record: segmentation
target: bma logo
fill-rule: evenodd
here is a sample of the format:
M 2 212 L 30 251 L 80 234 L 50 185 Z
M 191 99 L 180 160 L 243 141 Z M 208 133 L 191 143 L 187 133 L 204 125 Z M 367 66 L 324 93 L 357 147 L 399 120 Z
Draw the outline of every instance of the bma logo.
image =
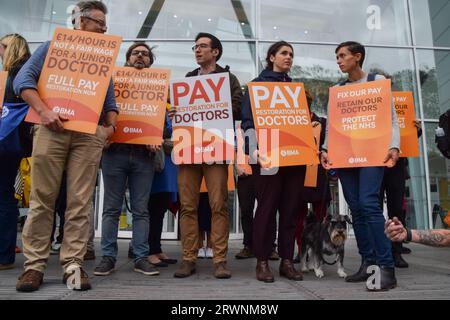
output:
M 282 157 L 293 156 L 299 155 L 300 154 L 299 151 L 294 149 L 295 150 L 281 150 L 281 152 L 280 152 Z
M 381 10 L 379 6 L 375 5 L 370 5 L 369 7 L 368 5 L 366 12 L 368 15 L 366 22 L 366 25 L 369 30 L 381 30 Z
M 68 116 L 75 116 L 75 111 L 72 109 L 65 108 L 57 106 L 56 106 L 51 110 L 54 111 L 56 113 Z
M 195 146 L 194 151 L 196 154 L 208 152 L 212 152 L 214 151 L 214 147 L 210 146 L 206 146 L 208 147 L 196 147 Z
M 143 133 L 141 128 L 134 128 L 128 127 L 124 127 L 123 130 L 124 133 Z
M 349 158 L 348 161 L 351 164 L 360 163 L 364 163 L 368 162 L 367 158 L 365 157 L 351 157 L 353 158 Z
M 1 118 L 5 118 L 9 113 L 10 111 L 8 107 L 7 106 L 3 106 L 2 111 Z

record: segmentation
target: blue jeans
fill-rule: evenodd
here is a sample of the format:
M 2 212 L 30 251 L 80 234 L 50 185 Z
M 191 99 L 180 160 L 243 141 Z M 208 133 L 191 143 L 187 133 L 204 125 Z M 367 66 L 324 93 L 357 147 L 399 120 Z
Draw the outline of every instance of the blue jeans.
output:
M 102 219 L 102 235 L 101 242 L 102 256 L 107 256 L 116 259 L 118 250 L 117 243 L 118 228 L 127 182 L 130 194 L 130 202 L 132 217 L 132 227 L 133 239 L 132 241 L 133 251 L 136 256 L 135 261 L 147 257 L 149 252 L 148 235 L 149 237 L 149 218 L 148 205 L 151 186 L 154 174 L 153 156 L 149 156 L 149 151 L 147 151 L 143 145 L 139 146 L 133 145 L 113 144 L 110 150 L 104 151 L 102 159 L 102 171 L 105 189 L 104 202 L 104 207 Z
M 20 156 L 0 156 L 0 235 L 0 264 L 11 264 L 15 262 L 15 251 L 17 235 L 17 222 L 18 214 L 17 201 L 14 196 L 14 185 L 21 158 Z
M 365 167 L 363 168 L 351 168 L 339 169 L 338 173 L 342 186 L 345 198 L 350 208 L 352 214 L 353 226 L 359 252 L 363 260 L 381 266 L 393 267 L 394 265 L 391 249 L 391 243 L 384 233 L 384 225 L 385 221 L 379 199 L 379 194 L 384 172 L 384 167 Z

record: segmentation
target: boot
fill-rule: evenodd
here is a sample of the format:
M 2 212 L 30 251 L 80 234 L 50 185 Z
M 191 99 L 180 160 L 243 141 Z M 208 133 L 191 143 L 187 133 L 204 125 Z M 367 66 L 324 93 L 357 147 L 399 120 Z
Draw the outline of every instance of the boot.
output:
M 258 258 L 257 262 L 256 271 L 256 276 L 257 280 L 262 281 L 268 283 L 274 282 L 274 278 L 272 272 L 270 268 L 267 260 L 259 260 Z
M 285 277 L 291 280 L 299 281 L 303 281 L 303 277 L 302 273 L 296 270 L 291 260 L 287 259 L 282 259 L 279 270 L 280 276 Z
M 369 266 L 375 264 L 365 261 L 363 261 L 359 269 L 356 273 L 346 277 L 345 280 L 347 282 L 364 282 L 368 279 L 370 275 L 367 273 L 367 269 Z
M 393 253 L 394 263 L 395 263 L 395 267 L 400 268 L 408 268 L 409 266 L 409 264 L 405 261 L 400 253 Z
M 380 282 L 378 288 L 376 285 L 370 284 L 366 284 L 366 286 L 367 290 L 376 292 L 377 291 L 387 291 L 396 287 L 397 283 L 397 281 L 395 275 L 395 267 L 380 266 Z

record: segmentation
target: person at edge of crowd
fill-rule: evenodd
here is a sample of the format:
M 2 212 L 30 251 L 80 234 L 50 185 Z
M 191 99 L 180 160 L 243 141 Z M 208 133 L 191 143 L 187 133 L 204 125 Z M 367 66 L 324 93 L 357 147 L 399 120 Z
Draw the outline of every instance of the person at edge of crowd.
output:
M 67 205 L 67 175 L 65 170 L 63 173 L 59 194 L 55 204 L 55 208 L 53 224 L 51 236 L 50 238 L 51 244 L 50 254 L 53 255 L 59 254 L 62 243 L 64 236 L 64 231 L 65 213 Z M 93 197 L 90 204 L 90 227 L 89 236 L 86 253 L 84 254 L 83 259 L 84 261 L 91 260 L 95 260 L 94 237 L 95 233 L 94 216 L 94 210 Z M 59 216 L 58 234 L 55 239 L 56 227 L 56 216 Z
M 14 82 L 14 91 L 33 108 L 40 117 L 41 123 L 35 133 L 32 161 L 31 181 L 32 179 L 30 207 L 22 235 L 23 243 L 23 250 L 26 260 L 24 265 L 25 271 L 19 276 L 16 286 L 16 291 L 29 292 L 38 290 L 43 282 L 44 271 L 46 267 L 50 249 L 50 235 L 52 227 L 55 203 L 61 183 L 62 174 L 65 168 L 67 172 L 67 192 L 70 196 L 67 200 L 67 208 L 65 214 L 65 230 L 59 258 L 64 271 L 62 283 L 66 284 L 69 277 L 76 283 L 70 287 L 74 290 L 87 290 L 91 288 L 87 273 L 83 269 L 83 260 L 89 235 L 89 208 L 94 188 L 96 176 L 103 148 L 109 141 L 114 132 L 118 112 L 115 101 L 113 84 L 110 78 L 104 103 L 101 117 L 95 135 L 65 130 L 62 123 L 68 118 L 49 109 L 42 100 L 37 90 L 37 84 L 50 44 L 49 40 L 39 47 L 19 72 Z M 101 1 L 82 1 L 77 3 L 72 13 L 72 23 L 77 30 L 96 33 L 106 33 L 106 20 L 107 8 Z
M 338 169 L 338 175 L 342 185 L 344 196 L 351 210 L 354 230 L 358 248 L 362 261 L 359 269 L 356 273 L 346 277 L 345 282 L 365 282 L 370 275 L 366 270 L 371 265 L 378 265 L 380 269 L 380 286 L 373 287 L 367 286 L 368 290 L 373 291 L 388 290 L 394 288 L 397 284 L 391 247 L 391 243 L 384 233 L 384 225 L 385 221 L 379 199 L 379 194 L 384 172 L 384 166 L 376 167 L 363 167 Z M 344 82 L 336 85 L 348 85 L 368 82 L 368 81 L 385 79 L 383 75 L 367 74 L 362 69 L 365 56 L 365 48 L 359 42 L 347 41 L 338 45 L 335 51 L 337 63 L 341 71 L 348 74 L 348 79 Z M 394 107 L 392 107 L 392 135 L 391 142 L 384 161 L 386 164 L 390 161 L 395 164 L 399 156 L 400 137 L 397 119 Z M 327 135 L 320 152 L 321 162 L 325 169 L 330 169 L 333 159 L 328 158 L 327 149 Z
M 421 230 L 409 229 L 405 227 L 397 217 L 387 220 L 385 224 L 385 233 L 390 240 L 394 242 L 405 242 L 403 243 L 413 242 L 435 247 L 450 247 L 450 230 L 441 229 L 429 230 Z
M 214 276 L 219 279 L 226 279 L 231 277 L 231 272 L 227 266 L 227 258 L 229 231 L 228 194 L 227 186 L 228 172 L 228 164 L 215 163 L 211 164 L 201 163 L 203 164 L 180 164 L 179 169 L 178 182 L 180 201 L 180 219 L 181 239 L 183 251 L 183 260 L 173 277 L 182 278 L 187 277 L 195 273 L 198 250 L 198 216 L 197 211 L 199 200 L 199 193 L 202 177 L 205 177 L 212 213 L 211 239 L 213 244 L 213 250 Z M 223 52 L 222 44 L 218 38 L 211 34 L 200 32 L 196 37 L 193 49 L 197 63 L 200 67 L 188 73 L 186 77 L 196 76 L 219 73 L 229 73 L 233 120 L 239 120 L 242 97 L 242 91 L 238 79 L 229 70 L 229 65 L 224 68 L 217 64 L 221 57 Z M 176 108 L 172 107 L 168 116 L 173 117 L 176 112 Z
M 385 167 L 383 179 L 380 190 L 380 204 L 383 209 L 384 194 L 386 194 L 387 212 L 390 219 L 396 217 L 401 221 L 403 225 L 406 225 L 406 213 L 403 209 L 403 204 L 405 195 L 406 181 L 408 173 L 408 158 L 400 157 L 394 167 Z M 403 259 L 402 254 L 403 245 L 402 242 L 392 242 L 392 253 L 395 267 L 400 268 L 408 268 L 408 263 Z M 422 130 L 418 121 L 414 121 L 418 134 L 419 138 L 422 134 Z
M 13 154 L 0 154 L 0 221 L 0 270 L 13 269 L 15 260 L 17 235 L 17 225 L 19 213 L 17 206 L 17 201 L 14 195 L 15 191 L 14 186 L 21 159 L 30 156 L 32 147 L 31 124 L 22 121 L 18 129 L 21 150 Z M 17 74 L 21 68 L 31 56 L 27 41 L 20 34 L 9 34 L 0 38 L 0 58 L 2 59 L 3 71 L 7 71 L 8 75 L 5 88 L 4 103 L 25 103 L 22 99 L 14 93 L 13 86 L 13 82 Z
M 102 258 L 93 275 L 104 276 L 111 274 L 114 270 L 117 258 L 118 250 L 117 240 L 119 223 L 125 192 L 128 184 L 130 195 L 132 222 L 132 245 L 134 256 L 134 271 L 151 276 L 160 274 L 158 270 L 148 261 L 149 251 L 149 215 L 148 206 L 151 188 L 155 170 L 154 164 L 155 152 L 160 150 L 161 146 L 155 146 L 138 144 L 112 143 L 109 147 L 105 148 L 101 163 L 103 177 L 106 188 L 104 196 L 104 206 L 102 218 L 102 231 L 101 244 Z M 154 55 L 150 47 L 145 42 L 136 42 L 128 48 L 126 55 L 126 66 L 138 70 L 151 67 L 155 59 Z
M 297 224 L 295 235 L 298 249 L 298 253 L 293 263 L 299 263 L 301 255 L 301 248 L 304 225 L 304 220 L 308 212 L 308 203 L 312 203 L 312 209 L 318 220 L 322 222 L 325 217 L 331 200 L 331 194 L 329 181 L 327 172 L 321 165 L 317 165 L 317 172 L 316 187 L 304 187 L 299 218 Z M 327 119 L 319 116 L 310 110 L 313 100 L 312 95 L 307 90 L 305 91 L 308 107 L 310 112 L 312 127 L 314 128 L 320 125 L 320 132 L 319 141 L 316 142 L 318 146 L 322 145 L 325 139 L 326 127 Z
M 211 224 L 212 214 L 209 202 L 208 192 L 201 192 L 199 197 L 198 214 L 199 236 L 198 252 L 197 257 L 202 259 L 205 258 L 209 259 L 213 258 L 213 253 L 211 237 Z
M 273 245 L 277 210 L 279 213 L 278 236 L 278 252 L 281 258 L 279 269 L 280 276 L 285 277 L 291 280 L 299 281 L 303 279 L 303 274 L 294 268 L 293 261 L 296 223 L 300 212 L 300 204 L 305 174 L 305 166 L 293 166 L 274 168 L 268 170 L 263 168 L 264 160 L 259 154 L 257 147 L 254 121 L 250 104 L 250 98 L 247 90 L 242 105 L 242 128 L 248 140 L 245 152 L 249 154 L 251 163 L 257 163 L 252 165 L 252 171 L 255 178 L 255 191 L 258 204 L 253 221 L 253 236 L 252 247 L 253 253 L 257 259 L 256 270 L 256 279 L 265 282 L 274 282 L 274 277 L 268 261 Z M 267 66 L 253 82 L 290 82 L 293 80 L 288 75 L 293 63 L 294 54 L 292 45 L 284 41 L 278 41 L 269 47 L 266 58 Z
M 50 254 L 59 254 L 60 248 L 61 247 L 64 233 L 64 218 L 65 212 L 67 205 L 67 184 L 66 179 L 67 181 L 67 175 L 64 170 L 62 177 L 61 184 L 58 196 L 56 200 L 54 214 L 52 231 L 50 239 L 51 245 Z M 56 217 L 59 217 L 59 224 L 58 227 L 56 221 L 57 221 Z M 58 228 L 58 235 L 55 237 L 57 226 Z
M 149 236 L 148 240 L 149 246 L 149 254 L 148 261 L 156 267 L 168 267 L 168 265 L 177 263 L 177 260 L 169 257 L 166 253 L 162 251 L 161 244 L 161 237 L 163 226 L 164 216 L 169 208 L 170 204 L 177 202 L 177 167 L 173 162 L 171 158 L 171 154 L 173 147 L 173 142 L 171 141 L 172 131 L 171 122 L 166 111 L 165 123 L 163 135 L 164 140 L 162 146 L 165 157 L 165 162 L 163 170 L 155 173 L 151 186 L 151 190 L 148 208 L 150 216 L 149 223 Z M 135 258 L 131 244 L 128 252 L 129 258 Z
M 235 163 L 235 167 L 237 178 L 237 184 L 236 184 L 239 201 L 242 228 L 243 232 L 243 243 L 244 247 L 235 255 L 235 259 L 243 259 L 254 258 L 252 250 L 252 245 L 253 219 L 256 196 L 255 191 L 255 180 L 254 176 L 251 172 L 251 168 L 249 164 L 243 164 Z M 275 261 L 280 259 L 279 255 L 277 251 L 276 239 L 274 239 L 271 253 L 268 259 Z M 276 225 L 275 223 L 273 233 L 276 238 Z M 248 169 L 244 170 L 246 166 Z

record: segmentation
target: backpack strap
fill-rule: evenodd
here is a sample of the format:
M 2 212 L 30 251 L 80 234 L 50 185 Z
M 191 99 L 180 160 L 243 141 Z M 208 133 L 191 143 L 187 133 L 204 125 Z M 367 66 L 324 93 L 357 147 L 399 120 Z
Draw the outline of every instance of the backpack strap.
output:
M 367 77 L 367 81 L 369 82 L 370 81 L 374 81 L 376 76 L 377 75 L 373 73 L 369 73 Z
M 377 75 L 373 73 L 369 73 L 367 77 L 367 81 L 369 82 L 370 81 L 375 81 L 376 76 Z M 338 84 L 339 86 L 343 86 L 347 84 L 349 82 L 348 78 L 347 80 L 343 81 Z

